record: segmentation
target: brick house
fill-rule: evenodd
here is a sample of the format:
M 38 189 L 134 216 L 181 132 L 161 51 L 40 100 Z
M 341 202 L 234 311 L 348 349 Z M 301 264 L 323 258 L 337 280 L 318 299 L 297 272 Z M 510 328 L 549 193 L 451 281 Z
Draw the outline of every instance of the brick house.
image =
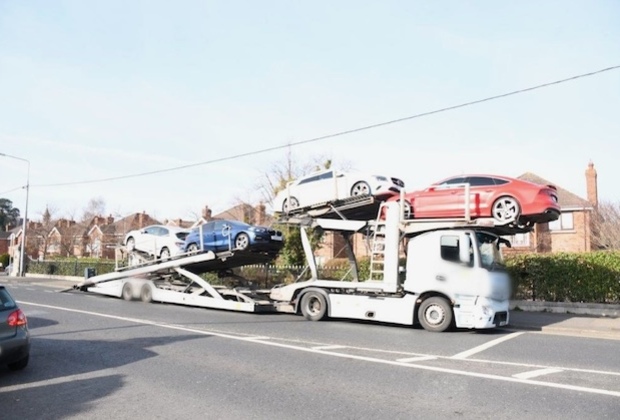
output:
M 144 212 L 140 213 L 137 212 L 116 221 L 111 214 L 107 217 L 99 216 L 95 216 L 88 224 L 83 236 L 83 246 L 79 255 L 93 257 L 115 259 L 115 247 L 123 242 L 125 236 L 129 231 L 141 229 L 150 225 L 156 225 L 163 224 Z
M 274 221 L 273 217 L 266 213 L 266 208 L 262 202 L 255 206 L 245 203 L 238 204 L 222 212 L 212 216 L 212 211 L 207 205 L 203 209 L 200 218 L 189 227 L 192 228 L 200 225 L 212 220 L 235 220 L 240 221 L 254 225 L 265 226 L 270 226 Z
M 558 193 L 558 201 L 561 207 L 561 215 L 559 219 L 553 222 L 535 225 L 534 230 L 529 233 L 515 235 L 509 238 L 512 243 L 512 248 L 505 250 L 507 254 L 514 253 L 541 252 L 588 252 L 592 250 L 592 222 L 593 212 L 598 203 L 597 180 L 597 173 L 592 162 L 590 162 L 585 172 L 586 182 L 587 200 L 580 197 L 575 194 L 560 187 L 556 186 Z M 520 179 L 545 185 L 550 184 L 555 185 L 547 180 L 532 173 L 526 173 L 518 177 Z

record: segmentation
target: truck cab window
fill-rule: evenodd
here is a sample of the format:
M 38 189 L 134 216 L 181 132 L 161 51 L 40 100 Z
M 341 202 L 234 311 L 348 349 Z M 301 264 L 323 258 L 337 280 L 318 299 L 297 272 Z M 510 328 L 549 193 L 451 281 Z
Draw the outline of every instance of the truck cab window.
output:
M 459 253 L 459 237 L 455 235 L 443 235 L 440 240 L 440 245 L 441 249 L 440 251 L 442 259 L 448 261 L 458 263 L 460 262 Z

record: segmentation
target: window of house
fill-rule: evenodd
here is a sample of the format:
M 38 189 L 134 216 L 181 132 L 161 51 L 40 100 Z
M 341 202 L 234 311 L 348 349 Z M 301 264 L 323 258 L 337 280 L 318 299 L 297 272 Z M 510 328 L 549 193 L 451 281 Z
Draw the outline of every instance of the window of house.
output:
M 528 233 L 520 233 L 507 237 L 507 238 L 511 243 L 512 247 L 529 247 L 530 245 L 530 234 Z
M 573 215 L 572 211 L 567 213 L 561 213 L 560 217 L 556 221 L 549 222 L 548 227 L 549 225 L 549 230 L 553 231 L 572 230 L 574 229 L 574 224 Z

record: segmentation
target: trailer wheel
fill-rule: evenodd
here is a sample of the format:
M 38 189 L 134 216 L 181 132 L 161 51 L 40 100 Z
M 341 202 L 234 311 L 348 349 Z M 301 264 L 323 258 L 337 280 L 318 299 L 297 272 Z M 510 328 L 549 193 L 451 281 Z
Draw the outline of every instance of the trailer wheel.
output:
M 447 330 L 452 326 L 453 315 L 452 308 L 446 299 L 439 297 L 432 297 L 425 300 L 421 305 L 419 309 L 418 316 L 420 322 L 425 330 L 435 332 L 442 332 Z
M 327 302 L 326 298 L 322 293 L 314 291 L 309 291 L 302 296 L 301 303 L 301 311 L 303 315 L 307 320 L 314 321 L 319 321 L 325 318 L 327 313 Z
M 142 302 L 147 303 L 151 303 L 153 299 L 152 298 L 152 290 L 150 285 L 148 284 L 144 284 L 141 289 L 140 297 Z
M 126 283 L 123 285 L 122 292 L 122 299 L 129 301 L 133 300 L 133 292 L 132 287 L 130 283 Z

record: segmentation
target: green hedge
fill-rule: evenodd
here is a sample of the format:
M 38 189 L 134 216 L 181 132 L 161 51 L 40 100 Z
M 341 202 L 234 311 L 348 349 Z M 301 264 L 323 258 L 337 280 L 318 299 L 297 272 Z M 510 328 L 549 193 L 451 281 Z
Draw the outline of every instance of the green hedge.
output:
M 115 262 L 111 260 L 88 258 L 81 258 L 79 259 L 60 259 L 41 261 L 29 261 L 27 267 L 27 273 L 52 275 L 75 276 L 84 276 L 86 268 L 94 268 L 97 275 L 115 271 Z
M 597 251 L 588 253 L 527 254 L 508 257 L 506 262 L 513 281 L 515 299 L 561 302 L 608 303 L 620 303 L 620 252 Z
M 506 262 L 513 281 L 515 299 L 557 302 L 620 303 L 620 251 L 612 252 L 600 252 L 586 253 L 526 254 L 507 257 Z M 40 262 L 31 260 L 28 264 L 27 272 L 51 275 L 83 276 L 86 268 L 94 268 L 97 275 L 115 271 L 115 261 L 100 259 L 80 258 L 82 259 L 60 259 Z M 309 278 L 309 271 L 304 272 L 304 266 L 278 266 L 269 264 L 235 268 L 234 273 L 247 279 L 256 287 L 270 288 L 277 284 L 294 282 L 298 277 Z M 330 261 L 326 266 L 319 269 L 319 276 L 324 279 L 351 280 L 347 260 Z M 243 283 L 238 280 L 219 278 L 213 273 L 207 273 L 203 276 L 215 284 L 224 284 L 234 286 Z M 358 269 L 360 280 L 367 279 L 369 275 L 369 258 L 360 258 Z

